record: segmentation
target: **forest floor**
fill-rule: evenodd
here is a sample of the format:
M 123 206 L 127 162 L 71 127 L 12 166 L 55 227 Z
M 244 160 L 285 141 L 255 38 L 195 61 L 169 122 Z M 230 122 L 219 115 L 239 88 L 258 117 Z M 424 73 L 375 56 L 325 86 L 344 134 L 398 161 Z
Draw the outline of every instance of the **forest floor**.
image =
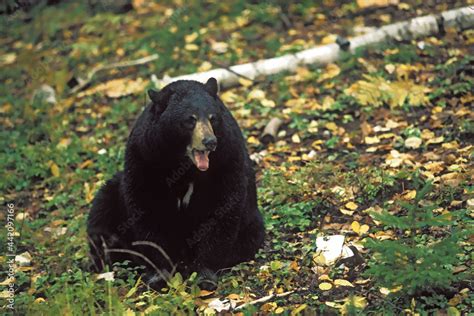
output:
M 82 2 L 40 6 L 1 16 L 0 63 L 1 177 L 2 203 L 13 203 L 17 262 L 14 281 L 9 279 L 8 242 L 0 244 L 0 299 L 8 312 L 8 285 L 14 284 L 17 314 L 120 314 L 213 313 L 250 302 L 244 309 L 232 312 L 290 314 L 307 313 L 340 314 L 417 314 L 460 315 L 472 311 L 472 227 L 474 207 L 474 110 L 474 30 L 446 30 L 446 34 L 404 42 L 390 42 L 349 53 L 337 62 L 325 66 L 301 67 L 294 73 L 283 73 L 253 81 L 241 80 L 241 86 L 219 93 L 239 123 L 256 168 L 260 210 L 265 218 L 267 233 L 265 245 L 254 261 L 238 265 L 220 276 L 218 289 L 213 292 L 200 291 L 195 281 L 174 277 L 168 289 L 158 292 L 148 289 L 130 268 L 116 267 L 112 281 L 106 273 L 99 276 L 88 271 L 86 221 L 91 202 L 99 187 L 123 166 L 124 149 L 129 130 L 145 103 L 145 90 L 153 86 L 151 78 L 186 74 L 272 57 L 335 41 L 336 35 L 351 37 L 383 25 L 474 3 L 470 1 L 392 1 L 396 4 L 365 7 L 366 1 L 327 1 L 317 7 L 310 1 L 287 5 L 267 0 L 258 4 L 238 1 L 210 4 L 157 4 L 134 0 L 132 10 L 116 14 L 112 5 L 89 6 Z M 391 287 L 367 271 L 369 267 L 382 270 L 384 260 L 366 247 L 368 240 L 414 240 L 416 249 L 436 249 L 437 243 L 463 230 L 471 233 L 455 239 L 456 253 L 433 270 L 433 282 L 409 291 L 409 284 Z M 429 216 L 445 221 L 445 226 L 421 225 L 409 232 L 401 223 L 386 223 L 376 214 L 407 215 L 406 203 L 431 204 Z M 342 235 L 356 256 L 327 263 L 316 246 L 316 237 Z M 72 94 L 71 87 L 96 66 L 146 57 L 158 53 L 158 60 L 142 65 L 98 72 L 86 88 Z M 260 142 L 264 126 L 274 117 L 284 121 L 275 140 L 268 144 Z M 414 261 L 392 254 L 401 271 L 386 269 L 386 275 L 396 275 L 408 268 L 424 270 L 423 258 Z M 54 99 L 42 97 L 39 89 L 44 83 L 54 89 Z M 420 184 L 430 181 L 432 188 L 420 198 Z M 0 221 L 8 226 L 7 212 L 0 212 Z M 251 301 L 273 294 L 260 304 Z M 7 241 L 7 229 L 1 231 L 2 240 Z

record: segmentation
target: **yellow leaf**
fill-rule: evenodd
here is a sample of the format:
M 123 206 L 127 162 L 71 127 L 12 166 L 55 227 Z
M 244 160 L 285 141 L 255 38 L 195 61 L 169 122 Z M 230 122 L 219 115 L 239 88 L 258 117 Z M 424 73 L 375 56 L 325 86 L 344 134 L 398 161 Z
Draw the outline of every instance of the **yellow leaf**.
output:
M 242 86 L 247 87 L 251 86 L 254 83 L 251 80 L 243 78 L 239 78 L 238 81 Z
M 390 5 L 397 5 L 399 2 L 399 0 L 356 0 L 357 4 L 360 8 L 377 7 L 386 7 Z
M 15 62 L 17 58 L 17 55 L 14 53 L 7 53 L 9 54 L 1 55 L 0 58 L 0 66 L 3 66 L 11 64 Z
M 250 100 L 254 100 L 255 99 L 257 100 L 261 100 L 265 99 L 266 94 L 265 93 L 263 90 L 259 89 L 254 89 L 248 94 L 247 98 Z
M 85 199 L 87 203 L 93 202 L 92 201 L 94 197 L 94 189 L 92 189 L 96 186 L 93 186 L 93 188 L 90 187 L 89 183 L 85 182 L 84 185 L 84 189 Z
M 57 164 L 53 162 L 50 166 L 50 170 L 52 174 L 54 177 L 58 177 L 60 176 L 60 172 L 59 168 Z
M 431 144 L 438 144 L 443 142 L 444 141 L 444 137 L 442 136 L 438 137 L 435 137 L 427 140 L 426 144 L 428 145 Z
M 198 33 L 196 32 L 192 32 L 194 33 L 185 36 L 185 41 L 186 43 L 190 43 L 196 40 L 198 36 Z
M 293 310 L 292 309 L 291 316 L 297 315 L 307 307 L 307 304 L 301 304 L 301 305 Z
M 332 281 L 332 280 L 327 274 L 323 274 L 319 276 L 318 279 L 318 280 L 323 281 Z
M 325 127 L 329 130 L 333 131 L 333 132 L 338 130 L 338 129 L 337 125 L 333 122 L 329 122 L 325 124 Z
M 272 108 L 276 106 L 275 102 L 273 100 L 263 99 L 262 101 L 261 99 L 261 103 L 264 107 L 268 107 Z
M 366 136 L 365 139 L 365 143 L 369 145 L 373 144 L 377 144 L 380 143 L 380 139 L 377 137 L 376 136 L 372 137 Z
M 247 139 L 247 143 L 252 144 L 260 144 L 260 142 L 255 136 L 251 136 Z
M 295 271 L 299 271 L 300 269 L 300 268 L 297 262 L 296 261 L 292 261 L 290 264 L 290 268 Z
M 344 303 L 341 309 L 340 310 L 341 314 L 346 315 L 348 314 L 351 308 L 364 309 L 367 305 L 367 299 L 361 296 L 351 296 L 349 297 L 344 299 Z
M 364 224 L 360 226 L 359 233 L 357 234 L 362 235 L 366 233 L 367 233 L 370 227 L 366 224 Z
M 301 143 L 301 140 L 298 134 L 294 134 L 291 139 L 292 139 L 292 142 L 295 143 Z
M 233 294 L 230 294 L 226 297 L 232 300 L 240 300 L 240 295 L 235 293 L 231 293 Z
M 399 291 L 404 287 L 400 285 L 401 286 L 398 286 L 394 288 L 388 289 L 390 288 L 381 287 L 379 290 L 381 294 L 386 295 L 387 295 L 391 293 L 395 293 Z
M 318 254 L 313 256 L 313 262 L 317 265 L 326 265 L 327 262 L 326 259 L 322 253 L 320 253 Z
M 453 142 L 447 143 L 442 144 L 442 147 L 445 149 L 457 149 L 459 148 L 459 144 L 455 141 L 451 141 Z
M 326 96 L 323 101 L 323 105 L 322 106 L 323 110 L 329 110 L 335 102 L 334 98 L 333 98 L 330 96 Z
M 98 93 L 104 93 L 107 97 L 112 98 L 119 98 L 131 94 L 142 93 L 144 89 L 149 82 L 140 78 L 133 80 L 126 78 L 120 78 L 118 79 L 114 79 L 107 82 L 103 83 L 84 91 L 78 94 L 78 97 L 82 97 L 92 95 Z
M 354 287 L 354 285 L 350 282 L 346 280 L 342 279 L 337 279 L 334 281 L 334 285 L 339 286 Z
M 361 105 L 378 107 L 385 103 L 389 104 L 392 108 L 401 106 L 406 102 L 413 106 L 418 106 L 428 103 L 428 96 L 425 94 L 431 90 L 427 87 L 415 84 L 412 80 L 401 80 L 393 82 L 390 82 L 380 77 L 373 77 L 366 75 L 364 75 L 365 80 L 360 80 L 356 82 L 344 91 L 348 95 L 355 97 Z
M 317 82 L 321 82 L 325 80 L 333 78 L 339 75 L 340 73 L 340 69 L 336 64 L 332 64 L 332 63 L 326 66 L 325 70 L 322 74 L 318 79 Z
M 274 312 L 276 314 L 280 314 L 284 312 L 285 311 L 284 308 L 280 307 L 279 307 L 275 309 Z
M 403 199 L 408 200 L 413 200 L 416 196 L 416 190 L 411 190 L 407 191 L 404 195 L 403 193 Z
M 62 138 L 59 142 L 58 141 L 57 148 L 67 148 L 70 144 L 72 142 L 71 138 L 66 137 Z
M 225 103 L 231 103 L 235 102 L 238 98 L 238 95 L 233 92 L 232 90 L 228 90 L 220 95 L 220 99 Z
M 324 45 L 328 44 L 335 43 L 337 38 L 337 35 L 333 34 L 330 34 L 322 38 L 321 43 Z
M 186 44 L 185 46 L 185 50 L 192 51 L 197 51 L 199 50 L 199 46 L 195 44 Z
M 198 67 L 198 71 L 200 72 L 204 72 L 209 70 L 212 69 L 212 64 L 210 62 L 206 61 L 205 61 Z
M 261 306 L 260 311 L 266 312 L 270 312 L 276 308 L 277 306 L 277 304 L 273 302 L 268 302 L 270 303 L 266 303 Z
M 343 214 L 348 215 L 350 216 L 354 214 L 354 211 L 350 211 L 345 209 L 339 209 L 339 211 Z
M 354 220 L 351 224 L 351 227 L 354 232 L 359 233 L 360 229 L 361 226 L 360 226 L 359 222 L 355 221 Z
M 319 289 L 323 291 L 327 291 L 331 289 L 332 288 L 332 284 L 330 283 L 324 282 L 319 284 Z
M 345 204 L 345 207 L 351 210 L 355 211 L 358 207 L 359 206 L 355 203 L 353 202 L 349 202 Z

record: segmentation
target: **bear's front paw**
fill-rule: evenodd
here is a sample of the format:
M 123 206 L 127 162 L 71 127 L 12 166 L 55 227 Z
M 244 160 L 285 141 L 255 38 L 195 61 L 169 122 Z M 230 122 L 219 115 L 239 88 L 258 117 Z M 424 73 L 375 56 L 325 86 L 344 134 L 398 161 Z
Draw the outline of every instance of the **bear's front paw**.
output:
M 209 291 L 213 291 L 217 289 L 218 280 L 217 276 L 214 272 L 207 268 L 201 268 L 198 272 L 198 285 L 200 289 Z
M 170 276 L 169 272 L 165 270 L 161 270 L 159 274 L 155 271 L 149 271 L 144 274 L 143 274 L 142 278 L 145 284 L 151 288 L 157 291 L 159 291 L 163 288 L 167 286 L 166 280 L 164 278 L 168 279 L 169 281 L 170 277 Z

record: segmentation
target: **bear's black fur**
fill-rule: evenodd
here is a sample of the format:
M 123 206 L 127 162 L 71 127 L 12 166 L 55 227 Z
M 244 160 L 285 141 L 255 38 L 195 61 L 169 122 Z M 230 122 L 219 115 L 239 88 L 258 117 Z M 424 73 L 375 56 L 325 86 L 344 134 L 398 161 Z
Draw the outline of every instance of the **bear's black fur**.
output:
M 138 256 L 127 253 L 103 250 L 124 249 L 136 251 L 147 257 L 157 268 L 170 271 L 170 264 L 158 250 L 149 245 L 131 245 L 137 241 L 147 241 L 160 245 L 181 273 L 195 271 L 204 274 L 234 265 L 252 259 L 263 243 L 264 229 L 262 217 L 257 207 L 255 176 L 246 148 L 244 139 L 236 121 L 217 95 L 217 81 L 212 78 L 205 84 L 194 81 L 178 81 L 170 84 L 159 92 L 149 91 L 152 101 L 137 120 L 130 134 L 126 149 L 124 171 L 118 173 L 102 187 L 95 198 L 88 220 L 88 234 L 92 258 L 96 270 L 100 270 L 107 264 L 128 259 L 137 264 L 143 264 L 151 270 L 152 265 Z M 205 145 L 199 144 L 192 148 L 197 140 Z

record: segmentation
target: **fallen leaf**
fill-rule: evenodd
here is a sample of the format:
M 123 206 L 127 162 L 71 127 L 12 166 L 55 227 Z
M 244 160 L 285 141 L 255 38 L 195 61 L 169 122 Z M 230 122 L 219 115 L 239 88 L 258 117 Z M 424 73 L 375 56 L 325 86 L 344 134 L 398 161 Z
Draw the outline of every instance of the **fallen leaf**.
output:
M 82 97 L 92 95 L 98 93 L 104 93 L 107 97 L 112 98 L 118 98 L 132 94 L 142 93 L 149 81 L 138 78 L 134 80 L 127 78 L 120 78 L 118 79 L 114 79 L 91 88 L 84 91 L 78 94 L 78 97 Z
M 337 279 L 333 281 L 334 285 L 339 286 L 354 287 L 354 285 L 350 282 L 346 280 L 342 279 Z
M 247 87 L 251 86 L 254 83 L 251 80 L 243 78 L 239 78 L 238 81 L 242 86 Z
M 335 64 L 334 64 L 331 63 L 326 66 L 325 70 L 319 78 L 318 78 L 317 82 L 321 82 L 335 77 L 339 75 L 341 71 L 339 67 Z
M 329 130 L 333 132 L 337 131 L 338 130 L 338 126 L 333 122 L 329 122 L 325 124 L 325 127 Z
M 114 281 L 114 273 L 112 270 L 111 272 L 107 272 L 103 273 L 97 275 L 97 280 L 105 279 L 103 280 L 107 281 Z
M 60 172 L 59 168 L 57 164 L 53 162 L 50 166 L 50 170 L 52 174 L 54 177 L 58 177 L 60 176 Z
M 199 50 L 199 46 L 195 44 L 190 43 L 192 44 L 186 44 L 184 48 L 186 49 L 184 50 L 193 51 L 197 51 Z
M 198 38 L 198 33 L 196 32 L 194 32 L 190 34 L 185 36 L 185 41 L 186 43 L 190 43 L 194 41 Z
M 217 53 L 220 54 L 226 53 L 228 49 L 229 45 L 225 42 L 212 42 L 211 45 L 211 49 Z
M 416 149 L 420 147 L 422 143 L 422 139 L 418 137 L 410 137 L 406 139 L 404 143 L 405 147 L 413 149 Z
M 330 283 L 324 282 L 319 284 L 319 289 L 321 289 L 323 291 L 327 291 L 331 289 L 332 288 L 332 284 Z
M 413 200 L 416 196 L 417 191 L 415 190 L 410 190 L 405 192 L 402 196 L 403 199 L 408 200 Z
M 376 136 L 372 137 L 366 136 L 365 139 L 365 143 L 369 145 L 373 144 L 377 144 L 380 143 L 380 139 Z
M 295 309 L 291 311 L 290 315 L 292 316 L 299 315 L 307 306 L 307 304 L 302 304 L 296 308 Z
M 397 5 L 399 2 L 399 0 L 356 0 L 357 4 L 360 8 L 379 7 L 386 7 L 390 5 Z
M 259 102 L 263 105 L 262 106 L 266 107 L 273 108 L 277 105 L 276 104 L 273 100 L 266 99 L 263 99 Z
M 340 310 L 343 315 L 348 315 L 351 310 L 353 310 L 354 307 L 358 309 L 364 309 L 367 305 L 367 301 L 365 297 L 355 295 L 344 299 L 344 303 L 341 309 Z
M 355 203 L 353 202 L 349 202 L 345 204 L 345 207 L 353 211 L 355 211 L 358 207 L 359 206 Z
M 32 257 L 29 253 L 30 252 L 24 252 L 20 254 L 15 256 L 15 260 L 14 260 L 19 266 L 23 267 L 31 265 Z
M 291 139 L 292 139 L 292 142 L 295 143 L 301 143 L 301 140 L 298 134 L 294 134 Z
M 352 211 L 341 208 L 340 210 L 339 208 L 339 210 L 342 214 L 351 216 L 353 215 L 355 211 Z
M 261 100 L 265 99 L 266 95 L 266 94 L 263 90 L 259 89 L 254 89 L 248 94 L 247 98 L 248 100 L 252 100 L 256 99 L 257 100 Z

